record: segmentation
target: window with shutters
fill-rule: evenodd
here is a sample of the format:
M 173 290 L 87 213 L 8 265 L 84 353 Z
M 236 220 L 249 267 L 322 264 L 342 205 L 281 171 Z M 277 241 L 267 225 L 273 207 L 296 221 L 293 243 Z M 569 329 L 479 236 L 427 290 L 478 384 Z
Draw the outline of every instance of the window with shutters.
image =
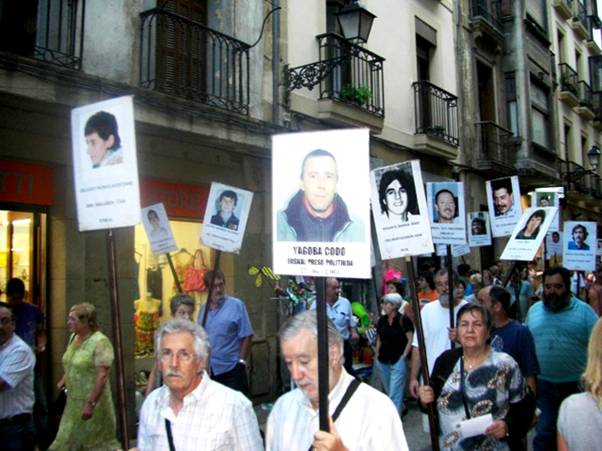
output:
M 144 12 L 140 14 L 141 22 L 141 86 L 225 109 L 248 114 L 249 94 L 249 45 L 239 40 L 208 27 L 208 0 L 167 0 L 158 7 Z

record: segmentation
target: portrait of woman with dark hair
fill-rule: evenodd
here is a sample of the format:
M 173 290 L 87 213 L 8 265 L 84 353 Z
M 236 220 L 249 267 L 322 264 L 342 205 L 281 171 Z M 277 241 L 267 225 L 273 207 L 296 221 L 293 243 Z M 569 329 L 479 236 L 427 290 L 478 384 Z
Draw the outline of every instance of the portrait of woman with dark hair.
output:
M 414 181 L 410 174 L 400 169 L 397 169 L 383 173 L 379 183 L 379 202 L 382 214 L 386 216 L 391 222 L 395 221 L 406 222 L 411 218 L 411 215 L 420 215 L 419 211 Z
M 533 213 L 532 213 L 523 229 L 516 235 L 516 239 L 527 240 L 532 240 L 536 239 L 540 231 L 541 224 L 544 222 L 546 214 L 544 210 L 537 210 Z
M 118 132 L 118 126 L 117 121 L 114 115 L 105 111 L 100 111 L 89 117 L 85 125 L 84 134 L 86 143 L 87 151 L 92 163 L 92 167 L 96 168 L 123 163 L 123 153 L 121 147 L 121 139 Z

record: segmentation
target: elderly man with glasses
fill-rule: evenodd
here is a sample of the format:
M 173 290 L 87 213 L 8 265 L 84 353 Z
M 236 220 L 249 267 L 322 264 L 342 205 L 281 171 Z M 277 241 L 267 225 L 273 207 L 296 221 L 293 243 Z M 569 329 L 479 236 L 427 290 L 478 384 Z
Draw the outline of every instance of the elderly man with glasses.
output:
M 186 320 L 174 319 L 165 323 L 156 334 L 156 342 L 157 364 L 162 374 L 164 386 L 153 391 L 144 402 L 141 412 L 138 439 L 138 449 L 142 451 L 159 449 L 207 451 L 220 449 L 252 451 L 263 449 L 257 421 L 250 401 L 242 394 L 211 380 L 206 370 L 210 355 L 210 344 L 206 333 L 200 326 Z

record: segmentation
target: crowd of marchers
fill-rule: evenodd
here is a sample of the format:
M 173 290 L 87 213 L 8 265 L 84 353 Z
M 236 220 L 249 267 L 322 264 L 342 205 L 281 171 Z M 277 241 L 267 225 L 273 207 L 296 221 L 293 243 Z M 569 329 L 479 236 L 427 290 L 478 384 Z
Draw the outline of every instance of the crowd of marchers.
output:
M 399 274 L 386 281 L 378 318 L 362 332 L 374 349 L 373 375 L 383 386 L 385 394 L 354 376 L 351 351 L 358 339 L 357 320 L 336 279 L 326 278 L 325 302 L 328 320 L 328 431 L 320 430 L 318 375 L 318 331 L 315 307 L 294 315 L 283 324 L 278 335 L 280 353 L 296 387 L 282 395 L 272 407 L 264 432 L 260 429 L 249 395 L 247 364 L 253 332 L 244 302 L 226 294 L 225 277 L 220 271 L 205 274 L 207 286 L 214 281 L 208 303 L 194 319 L 194 301 L 186 295 L 176 295 L 171 302 L 172 318 L 158 330 L 155 340 L 156 365 L 149 379 L 146 398 L 141 409 L 136 444 L 138 450 L 367 450 L 409 450 L 403 426 L 408 400 L 416 399 L 424 413 L 433 416 L 441 449 L 527 450 L 526 435 L 534 427 L 533 450 L 596 450 L 602 431 L 602 320 L 598 319 L 602 302 L 602 269 L 583 279 L 562 267 L 551 267 L 540 273 L 532 267 L 507 269 L 502 264 L 477 272 L 462 263 L 453 274 L 427 266 L 417 275 L 415 303 L 408 288 L 411 283 Z M 117 449 L 115 412 L 107 379 L 114 359 L 111 341 L 99 330 L 95 306 L 85 303 L 71 307 L 66 322 L 72 333 L 63 357 L 64 373 L 57 384 L 67 395 L 57 435 L 46 446 L 40 445 L 34 405 L 39 402 L 35 389 L 35 353 L 45 346 L 45 335 L 36 328 L 42 321 L 36 311 L 23 307 L 23 285 L 11 281 L 7 304 L 0 305 L 0 432 L 5 450 Z M 424 339 L 418 339 L 418 314 Z M 449 277 L 453 277 L 453 293 L 449 293 Z M 450 328 L 450 308 L 455 321 Z

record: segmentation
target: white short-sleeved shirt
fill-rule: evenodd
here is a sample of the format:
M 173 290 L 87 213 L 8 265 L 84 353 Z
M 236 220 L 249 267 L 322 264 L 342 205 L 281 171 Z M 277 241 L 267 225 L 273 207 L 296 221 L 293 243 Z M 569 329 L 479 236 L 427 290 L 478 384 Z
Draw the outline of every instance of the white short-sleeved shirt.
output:
M 354 393 L 335 422 L 335 427 L 345 446 L 350 451 L 408 451 L 408 446 L 399 415 L 391 400 L 384 394 L 362 382 Z M 278 399 L 268 419 L 266 438 L 266 451 L 308 451 L 313 441 L 313 437 L 319 428 L 319 412 L 311 406 L 310 401 L 301 389 L 297 388 L 285 394 Z M 339 380 L 329 395 L 329 408 L 330 416 L 335 411 L 353 378 L 343 369 Z
M 34 399 L 33 381 L 34 377 L 35 357 L 32 350 L 23 340 L 13 333 L 12 337 L 0 347 L 0 378 L 9 386 L 4 390 L 0 392 L 0 419 L 9 418 L 13 416 L 25 413 L 32 413 L 33 409 Z
M 434 366 L 435 360 L 446 350 L 450 349 L 450 343 L 448 329 L 450 325 L 449 316 L 449 309 L 441 306 L 439 299 L 425 305 L 421 311 L 421 316 L 426 347 L 429 374 L 431 374 Z M 463 300 L 458 305 L 454 307 L 454 323 L 458 312 L 461 307 L 467 303 Z M 417 333 L 413 337 L 412 346 L 419 348 Z

